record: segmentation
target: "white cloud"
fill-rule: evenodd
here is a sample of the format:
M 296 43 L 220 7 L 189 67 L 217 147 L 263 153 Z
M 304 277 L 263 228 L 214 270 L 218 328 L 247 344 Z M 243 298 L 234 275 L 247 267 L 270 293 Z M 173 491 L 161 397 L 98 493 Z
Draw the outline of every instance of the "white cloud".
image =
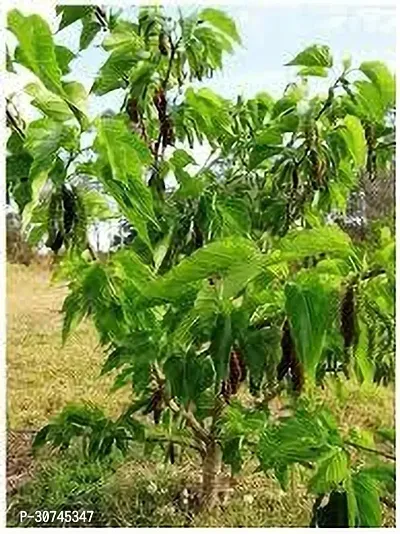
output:
M 350 6 L 337 6 L 333 5 L 330 9 L 327 5 L 326 20 L 324 24 L 324 29 L 331 31 L 341 31 L 346 32 L 359 31 L 370 34 L 379 34 L 394 35 L 396 24 L 396 14 L 395 7 L 391 8 L 378 6 L 374 7 Z

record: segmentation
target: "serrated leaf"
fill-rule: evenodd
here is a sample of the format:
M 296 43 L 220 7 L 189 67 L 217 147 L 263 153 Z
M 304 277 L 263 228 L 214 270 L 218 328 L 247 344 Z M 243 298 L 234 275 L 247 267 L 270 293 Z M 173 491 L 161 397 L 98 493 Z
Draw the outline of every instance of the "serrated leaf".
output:
M 363 468 L 362 471 L 364 474 L 370 477 L 379 483 L 384 491 L 388 491 L 390 493 L 394 493 L 396 485 L 396 469 L 394 464 L 380 462 Z
M 318 411 L 314 412 L 299 408 L 293 416 L 285 418 L 278 424 L 273 424 L 268 426 L 261 435 L 259 443 L 258 455 L 262 467 L 264 471 L 277 468 L 283 468 L 292 464 L 300 462 L 313 462 L 321 458 L 331 450 L 330 439 L 331 441 L 331 431 L 323 423 L 318 416 Z
M 51 159 L 60 147 L 71 149 L 75 148 L 76 144 L 76 130 L 73 128 L 54 121 L 48 118 L 43 118 L 30 123 L 26 132 L 25 147 L 33 157 L 35 164 L 51 160 Z
M 232 474 L 236 474 L 240 472 L 242 465 L 241 447 L 242 439 L 241 437 L 236 437 L 223 442 L 222 450 L 223 454 L 222 459 L 225 464 L 230 465 L 232 470 Z
M 59 30 L 61 30 L 68 26 L 72 24 L 76 21 L 90 14 L 93 9 L 93 6 L 81 6 L 61 5 L 56 7 L 56 15 L 62 14 Z
M 173 154 L 169 162 L 171 164 L 175 167 L 180 169 L 184 169 L 186 166 L 190 164 L 194 165 L 197 163 L 194 159 L 189 153 L 182 149 L 176 149 Z
M 231 317 L 229 316 L 220 315 L 217 320 L 216 327 L 212 335 L 210 350 L 216 372 L 217 386 L 218 387 L 221 380 L 225 379 L 228 371 L 229 359 L 231 348 L 233 342 L 232 335 L 232 328 Z
M 64 46 L 56 45 L 55 47 L 55 51 L 57 62 L 62 74 L 65 75 L 69 73 L 70 71 L 69 65 L 73 59 L 77 56 L 68 48 Z
M 237 264 L 242 263 L 253 264 L 261 261 L 259 252 L 251 241 L 241 238 L 216 241 L 198 250 L 189 257 L 182 260 L 180 264 L 175 267 L 165 275 L 156 281 L 147 288 L 146 292 L 149 296 L 174 299 L 185 293 L 189 289 L 187 285 L 215 275 L 219 275 L 228 274 Z
M 276 262 L 283 261 L 298 261 L 307 256 L 314 256 L 323 253 L 330 254 L 347 259 L 352 252 L 352 247 L 351 240 L 348 235 L 337 227 L 333 226 L 326 226 L 320 228 L 293 230 L 280 240 L 276 248 L 265 260 L 265 265 L 271 265 Z
M 381 438 L 390 442 L 395 445 L 396 437 L 396 433 L 394 428 L 379 428 L 381 429 L 376 430 L 377 436 L 378 434 Z
M 83 18 L 83 24 L 82 31 L 80 37 L 80 49 L 85 50 L 91 43 L 101 28 L 100 24 L 95 20 L 94 20 L 89 16 Z
M 151 155 L 146 145 L 136 134 L 129 131 L 124 120 L 120 118 L 103 118 L 98 123 L 98 134 L 96 142 L 104 161 L 108 163 L 111 169 L 112 177 L 106 172 L 102 174 L 101 179 L 113 196 L 126 216 L 134 226 L 145 243 L 151 247 L 147 231 L 147 224 L 150 220 L 157 226 L 153 209 L 153 203 L 151 193 L 144 181 L 143 174 L 143 166 L 151 161 Z
M 60 147 L 72 149 L 76 147 L 76 130 L 73 128 L 54 121 L 48 118 L 44 118 L 30 123 L 26 132 L 25 147 L 34 159 L 30 169 L 29 179 L 31 184 L 32 194 L 32 200 L 25 207 L 23 214 L 23 228 L 25 230 L 30 221 L 34 210 L 40 201 L 42 191 L 48 179 L 51 170 L 56 161 L 56 156 Z
M 378 88 L 373 83 L 366 81 L 357 80 L 353 83 L 356 88 L 356 100 L 355 115 L 365 118 L 370 122 L 381 122 L 383 119 L 386 112 L 386 109 L 384 105 Z
M 127 21 L 119 21 L 110 34 L 105 39 L 102 44 L 103 48 L 107 51 L 117 51 L 122 54 L 131 54 L 141 49 L 145 48 L 145 44 L 142 38 L 137 34 L 135 25 Z
M 127 86 L 127 74 L 136 62 L 134 58 L 123 55 L 123 56 L 111 54 L 110 56 L 101 68 L 97 77 L 90 91 L 99 96 L 103 95 L 110 91 Z
M 83 130 L 87 128 L 89 122 L 87 116 L 87 102 L 88 96 L 85 87 L 81 83 L 72 81 L 74 82 L 64 82 L 63 87 L 66 97 L 65 97 L 78 120 L 82 126 Z
M 381 527 L 381 510 L 378 487 L 376 481 L 369 475 L 362 471 L 352 476 L 352 481 L 358 510 L 357 517 L 357 527 Z
M 158 271 L 167 253 L 171 243 L 172 236 L 172 232 L 170 232 L 155 246 L 154 251 L 153 258 L 155 270 L 156 273 Z
M 374 375 L 375 369 L 374 363 L 370 356 L 368 335 L 368 331 L 367 326 L 363 323 L 359 323 L 359 331 L 358 342 L 354 352 L 354 361 L 356 372 L 360 379 L 368 383 L 372 383 Z
M 19 42 L 19 59 L 22 64 L 38 76 L 47 89 L 58 94 L 62 94 L 61 79 L 61 71 L 58 65 L 55 48 L 50 28 L 46 21 L 37 15 L 24 16 L 17 9 L 13 9 L 8 14 L 8 27 L 17 38 Z
M 199 13 L 198 18 L 199 20 L 203 20 L 207 22 L 223 33 L 227 35 L 235 41 L 240 44 L 241 40 L 237 30 L 234 22 L 227 14 L 222 11 L 212 8 L 206 8 Z
M 311 66 L 309 67 L 305 67 L 298 72 L 298 75 L 303 76 L 327 77 L 328 73 L 325 67 L 317 66 Z
M 342 120 L 345 128 L 340 130 L 341 134 L 344 139 L 356 165 L 362 167 L 365 163 L 367 150 L 366 147 L 366 142 L 363 128 L 360 120 L 356 116 L 348 115 Z
M 356 527 L 358 509 L 357 502 L 352 481 L 352 477 L 350 476 L 345 480 L 343 485 L 346 492 L 347 505 L 348 513 L 348 527 Z
M 377 88 L 381 96 L 384 106 L 393 106 L 395 102 L 395 78 L 388 68 L 383 62 L 376 61 L 361 62 L 360 69 Z
M 64 100 L 61 97 L 45 88 L 42 84 L 36 83 L 30 83 L 25 88 L 25 92 L 34 98 L 32 104 L 42 111 L 48 117 L 57 121 L 63 122 L 72 119 L 74 116 L 71 110 Z
M 330 301 L 329 300 L 330 295 L 326 287 L 320 283 L 317 277 L 310 277 L 309 281 L 298 285 L 291 283 L 287 284 L 285 288 L 286 301 L 285 305 L 296 347 L 297 354 L 304 366 L 311 379 L 314 380 L 316 368 L 320 360 L 324 344 L 329 318 Z
M 294 59 L 287 63 L 286 62 L 286 66 L 293 66 L 298 65 L 308 67 L 326 67 L 330 68 L 333 64 L 333 59 L 329 47 L 325 45 L 320 45 L 316 44 L 308 47 L 297 55 Z
M 6 70 L 9 72 L 15 73 L 15 70 L 13 64 L 13 60 L 9 52 L 9 50 L 7 46 L 6 47 Z
M 333 448 L 323 459 L 318 462 L 318 469 L 316 473 L 310 481 L 310 488 L 316 495 L 328 493 L 339 488 L 341 485 L 349 475 L 349 460 L 345 451 L 339 448 Z
M 261 145 L 257 145 L 251 150 L 249 160 L 249 170 L 253 170 L 257 167 L 267 159 L 277 155 L 282 152 L 284 146 L 278 146 L 263 144 L 259 144 Z

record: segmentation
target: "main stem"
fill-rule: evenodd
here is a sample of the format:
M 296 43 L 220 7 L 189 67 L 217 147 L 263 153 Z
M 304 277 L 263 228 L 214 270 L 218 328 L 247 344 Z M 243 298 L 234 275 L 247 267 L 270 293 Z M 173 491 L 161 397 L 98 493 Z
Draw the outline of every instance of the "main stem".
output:
M 219 493 L 221 488 L 219 483 L 222 464 L 222 450 L 217 437 L 217 427 L 221 414 L 225 407 L 225 401 L 218 395 L 215 400 L 210 431 L 209 432 L 209 438 L 206 444 L 206 451 L 203 459 L 202 488 L 202 506 L 205 507 L 210 508 L 214 507 L 217 502 Z
M 202 503 L 203 507 L 213 508 L 217 502 L 219 489 L 219 476 L 221 471 L 222 461 L 222 451 L 220 446 L 215 439 L 212 439 L 206 447 L 206 453 L 203 460 L 203 464 L 202 468 L 203 472 L 202 477 Z

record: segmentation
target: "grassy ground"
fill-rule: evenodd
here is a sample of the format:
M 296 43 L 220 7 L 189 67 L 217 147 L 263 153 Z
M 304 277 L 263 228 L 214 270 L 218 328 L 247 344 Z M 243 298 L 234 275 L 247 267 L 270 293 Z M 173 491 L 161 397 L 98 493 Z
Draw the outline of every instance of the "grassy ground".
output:
M 59 510 L 94 509 L 96 523 L 103 526 L 251 526 L 255 527 L 290 526 L 308 526 L 312 501 L 300 479 L 300 473 L 295 473 L 287 493 L 282 492 L 276 482 L 258 473 L 248 466 L 237 480 L 235 491 L 227 504 L 206 515 L 193 515 L 180 497 L 184 487 L 195 487 L 199 480 L 198 465 L 189 456 L 174 466 L 163 464 L 161 453 L 152 460 L 147 459 L 141 450 L 133 450 L 128 462 L 117 460 L 110 464 L 89 464 L 75 451 L 49 457 L 46 452 L 34 461 L 30 454 L 31 435 L 27 432 L 9 432 L 8 468 L 17 483 L 10 487 L 16 491 L 8 501 L 8 525 L 19 525 L 18 510 L 53 509 Z M 68 402 L 88 400 L 106 409 L 110 415 L 118 412 L 129 396 L 124 389 L 109 397 L 110 378 L 99 378 L 102 358 L 95 331 L 89 323 L 82 324 L 65 346 L 61 346 L 60 330 L 62 321 L 60 312 L 66 288 L 49 285 L 49 271 L 39 266 L 28 267 L 9 264 L 7 275 L 7 322 L 8 428 L 16 430 L 37 429 Z M 392 389 L 354 384 L 338 385 L 333 383 L 319 394 L 332 408 L 344 429 L 359 426 L 371 430 L 379 426 L 394 426 L 394 394 Z M 394 525 L 393 510 L 385 509 L 385 526 Z
M 7 269 L 7 356 L 8 406 L 7 415 L 9 428 L 39 428 L 62 409 L 67 402 L 80 401 L 90 401 L 111 411 L 117 413 L 126 399 L 126 392 L 117 392 L 112 395 L 112 402 L 109 402 L 109 389 L 111 382 L 108 377 L 98 378 L 103 359 L 101 350 L 98 346 L 97 334 L 89 323 L 84 323 L 71 336 L 64 347 L 61 346 L 62 304 L 67 290 L 61 286 L 50 285 L 50 275 L 49 270 L 37 265 L 29 267 L 21 265 L 8 264 Z

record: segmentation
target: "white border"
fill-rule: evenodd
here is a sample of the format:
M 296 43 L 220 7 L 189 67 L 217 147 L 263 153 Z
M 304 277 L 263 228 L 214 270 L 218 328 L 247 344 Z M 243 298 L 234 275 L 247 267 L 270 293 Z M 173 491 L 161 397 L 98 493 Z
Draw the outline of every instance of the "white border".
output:
M 5 237 L 5 126 L 5 101 L 0 87 L 0 111 L 1 115 L 0 132 L 0 212 L 0 295 L 5 297 L 0 298 L 0 364 L 1 374 L 0 381 L 1 403 L 0 407 L 1 429 L 0 450 L 2 492 L 1 490 L 0 525 L 5 527 L 6 517 L 6 496 L 5 464 L 6 392 L 6 355 L 5 351 L 6 335 L 6 308 L 5 304 L 6 286 Z M 311 0 L 295 2 L 288 0 L 222 0 L 197 2 L 192 0 L 166 0 L 160 2 L 137 0 L 125 1 L 109 0 L 103 3 L 110 6 L 130 6 L 140 4 L 160 3 L 164 4 L 221 5 L 244 5 L 254 7 L 264 5 L 288 5 L 323 5 L 332 6 L 333 0 Z M 0 47 L 1 67 L 4 68 L 5 48 L 3 39 L 5 24 L 5 13 L 13 7 L 26 8 L 33 11 L 43 11 L 53 8 L 56 2 L 49 0 L 0 0 Z M 396 2 L 361 0 L 334 0 L 335 5 L 342 5 L 384 8 L 395 6 Z M 396 186 L 396 239 L 400 232 L 399 206 L 400 202 L 400 188 Z M 398 378 L 399 374 L 396 366 L 396 414 L 400 408 L 399 394 L 400 386 Z M 100 4 L 100 2 L 81 0 L 64 0 L 62 4 Z M 169 532 L 176 530 L 172 528 L 141 528 L 140 532 L 155 531 L 162 531 Z M 396 322 L 398 318 L 400 299 L 396 280 Z M 396 140 L 397 144 L 396 160 L 399 156 L 399 150 L 400 134 L 397 128 Z M 400 27 L 400 9 L 396 8 L 396 29 Z M 292 531 L 288 528 L 269 528 L 270 532 Z M 221 530 L 200 528 L 191 530 L 210 532 Z M 394 529 L 364 529 L 370 532 L 396 530 Z M 396 524 L 400 525 L 400 511 L 396 509 Z M 397 483 L 396 502 L 399 502 L 400 489 Z M 396 344 L 396 361 L 400 359 L 400 351 Z M 397 76 L 397 95 L 400 95 L 400 82 Z M 310 528 L 297 528 L 296 532 L 307 532 Z M 396 252 L 396 265 L 400 258 L 400 253 L 397 247 Z M 397 40 L 396 57 L 399 61 L 399 45 Z M 400 468 L 396 463 L 397 480 L 399 480 Z M 13 529 L 14 532 L 26 531 L 23 527 Z M 397 434 L 396 443 L 396 452 L 400 442 Z M 58 528 L 49 528 L 47 532 L 61 530 Z M 396 177 L 396 183 L 399 176 L 399 171 L 397 166 Z M 243 529 L 229 529 L 242 533 Z M 33 532 L 41 530 L 33 528 L 28 531 Z M 115 530 L 101 528 L 100 531 Z M 81 530 L 72 528 L 70 532 Z M 398 324 L 396 324 L 396 335 L 398 331 Z M 398 420 L 396 415 L 396 430 Z M 266 529 L 251 529 L 261 531 Z M 132 527 L 128 530 L 137 530 Z

